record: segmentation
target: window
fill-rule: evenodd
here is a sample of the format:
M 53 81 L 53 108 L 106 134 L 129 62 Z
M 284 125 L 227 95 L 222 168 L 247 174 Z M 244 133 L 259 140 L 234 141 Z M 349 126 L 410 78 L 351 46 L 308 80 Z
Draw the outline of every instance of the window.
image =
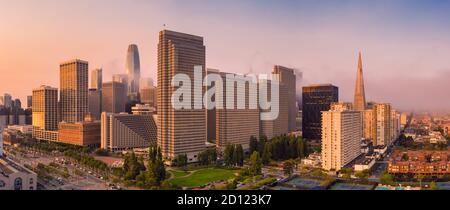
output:
M 22 178 L 18 177 L 20 178 L 16 178 L 14 182 L 14 190 L 22 190 Z
M 6 183 L 4 181 L 0 180 L 0 188 L 4 188 L 6 185 Z

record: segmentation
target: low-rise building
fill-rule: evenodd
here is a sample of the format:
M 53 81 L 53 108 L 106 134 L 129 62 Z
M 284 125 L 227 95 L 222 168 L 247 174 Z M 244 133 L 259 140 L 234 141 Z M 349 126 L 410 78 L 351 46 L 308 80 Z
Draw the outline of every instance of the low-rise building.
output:
M 418 175 L 418 174 L 430 176 L 437 176 L 441 175 L 450 174 L 450 151 L 449 150 L 445 151 L 395 151 L 392 155 L 389 161 L 388 172 L 391 174 L 411 174 Z
M 0 190 L 37 190 L 37 174 L 30 170 L 7 158 L 3 154 L 3 143 L 0 139 Z
M 23 134 L 32 134 L 33 126 L 31 125 L 9 125 L 8 128 L 8 130 L 13 130 L 21 132 Z
M 374 157 L 366 157 L 362 159 L 361 160 L 356 162 L 354 166 L 354 170 L 357 172 L 367 170 L 371 170 L 373 166 L 374 166 L 376 162 L 376 158 Z
M 59 142 L 69 144 L 83 146 L 96 147 L 100 147 L 100 141 L 101 137 L 100 132 L 101 130 L 100 121 L 91 121 L 93 120 L 88 121 L 84 120 L 86 121 L 75 123 L 63 123 L 65 122 L 59 124 Z
M 113 151 L 119 151 L 130 150 L 136 148 L 148 148 L 151 144 L 156 144 L 157 132 L 155 120 L 152 115 L 133 115 L 125 113 L 115 114 L 103 112 L 101 118 L 101 148 Z

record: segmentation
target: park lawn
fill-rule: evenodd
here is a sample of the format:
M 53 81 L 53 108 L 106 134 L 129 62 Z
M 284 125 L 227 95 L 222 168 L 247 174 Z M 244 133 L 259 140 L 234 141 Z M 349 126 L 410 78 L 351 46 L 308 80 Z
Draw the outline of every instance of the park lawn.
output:
M 188 171 L 181 171 L 175 170 L 171 170 L 168 172 L 172 174 L 171 178 L 174 179 L 172 178 L 177 178 L 189 175 L 192 172 Z
M 235 172 L 236 174 L 237 170 L 231 170 L 216 168 L 205 168 L 207 169 L 202 169 L 195 171 L 192 172 L 191 175 L 186 176 L 182 177 L 178 177 L 175 175 L 176 178 L 171 179 L 170 182 L 174 185 L 181 187 L 190 187 L 190 188 L 203 186 L 211 182 L 222 180 L 227 180 L 235 177 Z

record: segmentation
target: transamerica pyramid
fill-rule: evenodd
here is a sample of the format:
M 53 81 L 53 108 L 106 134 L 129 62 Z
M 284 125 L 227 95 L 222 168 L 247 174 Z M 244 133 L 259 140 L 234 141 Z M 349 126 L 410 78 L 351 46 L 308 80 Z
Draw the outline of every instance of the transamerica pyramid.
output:
M 366 106 L 365 90 L 364 85 L 363 73 L 362 60 L 362 56 L 360 51 L 359 53 L 358 66 L 357 73 L 356 84 L 354 100 L 354 109 L 358 111 L 362 111 L 365 110 Z

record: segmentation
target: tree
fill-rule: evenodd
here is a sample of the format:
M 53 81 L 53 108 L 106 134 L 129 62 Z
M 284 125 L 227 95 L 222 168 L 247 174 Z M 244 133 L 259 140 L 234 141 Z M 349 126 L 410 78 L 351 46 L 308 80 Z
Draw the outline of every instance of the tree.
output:
M 269 164 L 271 159 L 272 154 L 271 153 L 271 145 L 270 143 L 266 143 L 264 149 L 264 150 L 262 154 L 262 163 L 265 165 Z
M 301 160 L 302 159 L 306 157 L 305 150 L 305 143 L 303 139 L 301 138 L 299 138 L 297 142 L 297 150 L 298 156 Z
M 155 146 L 151 146 L 149 150 L 149 162 L 148 160 L 149 179 L 152 179 L 156 185 L 160 185 L 163 180 L 165 180 L 166 176 L 166 172 L 163 160 L 162 159 L 162 154 L 160 148 Z
M 292 161 L 285 161 L 283 164 L 283 170 L 285 175 L 287 176 L 291 176 L 294 170 L 294 163 L 293 165 Z
M 143 171 L 145 170 L 145 167 L 142 160 L 138 160 L 134 152 L 130 154 L 132 155 L 127 155 L 124 160 L 123 170 L 124 172 L 124 179 L 127 180 L 135 180 L 138 175 Z M 82 161 L 81 162 L 86 164 L 88 166 L 90 161 L 86 159 L 82 159 Z
M 430 188 L 428 189 L 433 190 L 438 190 L 438 185 L 437 187 L 436 181 L 435 183 L 434 181 L 430 183 Z
M 253 152 L 258 150 L 258 140 L 255 136 L 251 136 L 250 139 L 249 148 L 250 146 L 249 151 L 251 155 Z
M 175 160 L 177 166 L 179 167 L 183 167 L 185 169 L 188 163 L 188 161 L 187 154 L 181 154 L 177 156 Z
M 393 175 L 390 174 L 385 172 L 380 178 L 380 183 L 387 185 L 395 185 L 395 183 Z
M 243 148 L 241 144 L 237 144 L 239 145 L 236 145 L 235 151 L 236 157 L 235 156 L 236 161 L 236 165 L 241 166 L 243 166 L 244 162 L 244 153 Z
M 255 151 L 251 156 L 250 159 L 249 174 L 255 176 L 261 174 L 262 166 L 262 164 L 259 153 Z
M 230 144 L 228 145 L 227 145 L 224 151 L 224 161 L 226 166 L 232 166 L 234 162 L 233 161 L 234 147 L 234 145 Z
M 262 137 L 261 135 L 258 143 L 258 153 L 261 154 L 262 154 L 264 147 L 264 146 L 267 141 L 267 137 L 263 135 Z

